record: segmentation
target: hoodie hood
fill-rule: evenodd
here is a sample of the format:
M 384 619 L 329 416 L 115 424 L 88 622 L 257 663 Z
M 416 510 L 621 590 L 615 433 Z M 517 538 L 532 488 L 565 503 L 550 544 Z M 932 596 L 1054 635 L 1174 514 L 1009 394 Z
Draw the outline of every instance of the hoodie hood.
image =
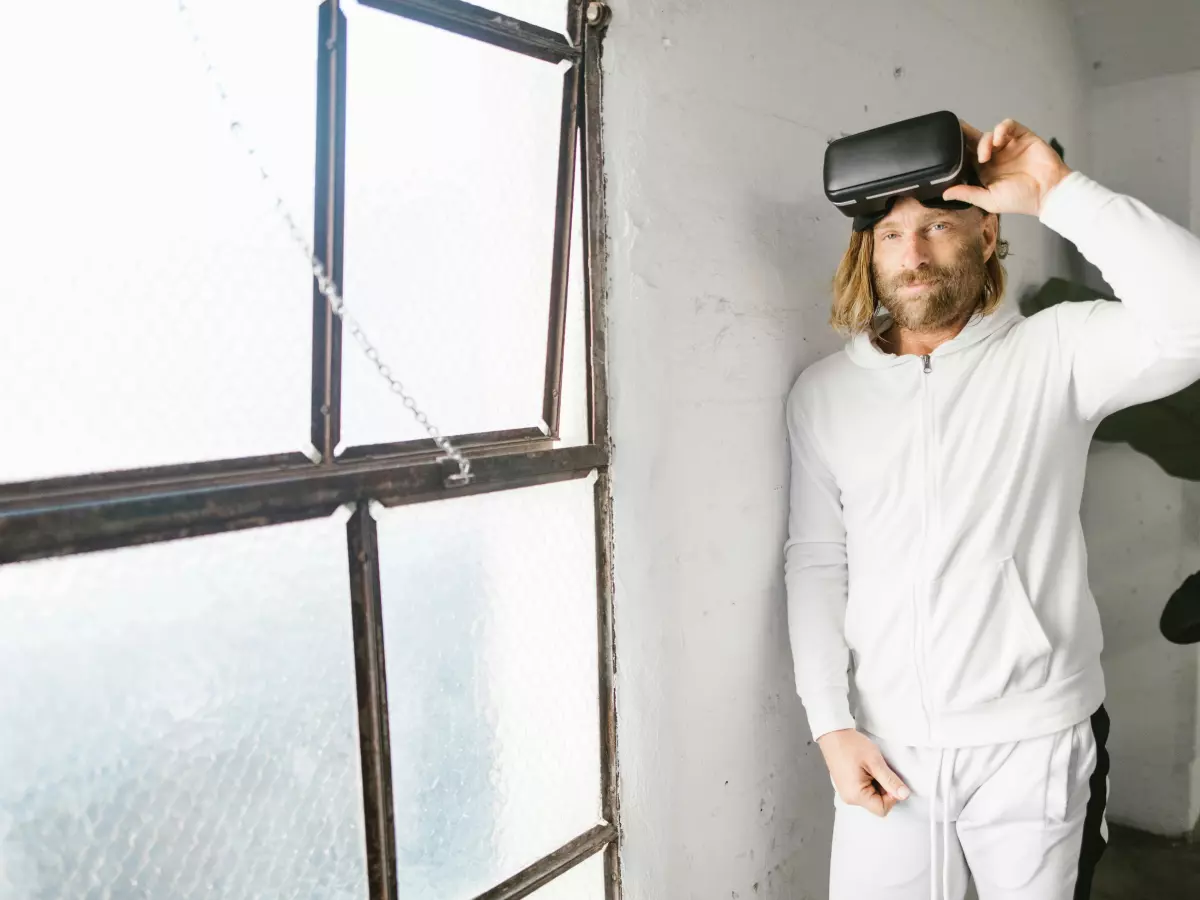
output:
M 1019 313 L 1007 305 L 1003 305 L 989 315 L 974 315 L 958 335 L 936 348 L 930 356 L 938 358 L 973 346 L 1010 327 L 1022 318 Z M 851 360 L 864 368 L 886 368 L 904 363 L 908 358 L 882 351 L 873 342 L 870 331 L 858 334 L 847 343 L 845 349 Z M 888 318 L 886 314 L 879 317 L 886 322 Z

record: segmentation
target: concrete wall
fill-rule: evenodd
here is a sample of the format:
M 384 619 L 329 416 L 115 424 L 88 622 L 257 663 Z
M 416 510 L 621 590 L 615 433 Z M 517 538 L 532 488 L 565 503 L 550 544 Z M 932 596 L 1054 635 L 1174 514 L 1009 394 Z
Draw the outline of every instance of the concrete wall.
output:
M 1090 578 L 1102 612 L 1106 639 L 1105 666 L 1109 690 L 1108 707 L 1115 723 L 1110 746 L 1113 762 L 1110 816 L 1115 820 L 1168 835 L 1190 831 L 1200 812 L 1200 647 L 1173 647 L 1160 636 L 1157 625 L 1164 602 L 1185 576 L 1200 569 L 1200 485 L 1169 477 L 1155 463 L 1125 446 L 1094 445 L 1084 500 L 1085 527 L 1090 549 Z M 1110 187 L 1130 194 L 1200 234 L 1200 72 L 1096 88 L 1089 100 L 1089 136 L 1093 175 Z M 1088 281 L 1101 285 L 1098 274 L 1091 270 Z
M 794 693 L 785 625 L 781 565 L 787 474 L 782 399 L 801 368 L 840 346 L 826 324 L 830 276 L 849 234 L 848 222 L 823 199 L 819 171 L 826 142 L 837 135 L 945 107 L 986 128 L 1010 114 L 1073 148 L 1084 144 L 1084 92 L 1065 5 L 1055 2 L 828 3 L 817 0 L 613 0 L 614 18 L 605 52 L 608 203 L 611 249 L 610 350 L 616 528 L 616 597 L 625 884 L 629 900 L 823 897 L 826 892 L 832 789 Z M 1062 249 L 1035 220 L 1011 220 L 1013 295 L 1061 270 Z
M 1200 812 L 1200 767 L 1197 763 L 1198 648 L 1172 646 L 1160 636 L 1157 623 L 1166 599 L 1189 573 L 1200 570 L 1200 486 L 1166 475 L 1153 461 L 1127 447 L 1095 444 L 1090 460 L 1084 502 L 1084 525 L 1089 547 L 1091 583 L 1101 609 L 1106 643 L 1104 661 L 1108 690 L 1107 706 L 1114 723 L 1109 745 L 1112 767 L 1109 818 L 1160 834 L 1178 835 L 1191 830 Z
M 1091 85 L 1108 86 L 1200 69 L 1200 42 L 1195 39 L 1200 33 L 1200 5 L 1192 0 L 1098 0 L 1067 0 L 1072 12 L 1082 59 L 1087 67 Z

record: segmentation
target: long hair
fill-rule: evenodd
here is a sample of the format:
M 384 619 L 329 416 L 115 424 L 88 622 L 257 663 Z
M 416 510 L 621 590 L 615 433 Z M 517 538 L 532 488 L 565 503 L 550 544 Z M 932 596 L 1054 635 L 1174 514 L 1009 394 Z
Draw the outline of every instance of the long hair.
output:
M 866 331 L 870 328 L 879 305 L 873 272 L 874 233 L 869 229 L 863 232 L 855 232 L 833 278 L 833 299 L 830 323 L 840 334 L 853 336 Z M 1001 260 L 1008 256 L 1009 243 L 999 237 L 999 223 L 997 223 L 997 242 L 995 251 L 985 264 L 986 270 L 984 292 L 978 311 L 987 316 L 998 308 L 1003 298 L 1006 284 L 1006 273 Z

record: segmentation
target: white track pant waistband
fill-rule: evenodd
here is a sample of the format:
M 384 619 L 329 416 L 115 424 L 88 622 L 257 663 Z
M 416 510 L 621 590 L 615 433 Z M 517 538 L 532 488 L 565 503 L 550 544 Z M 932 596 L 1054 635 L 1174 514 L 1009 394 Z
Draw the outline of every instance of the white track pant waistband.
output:
M 1102 709 L 1090 719 L 1054 735 L 1007 744 L 945 750 L 896 746 L 874 737 L 889 764 L 913 792 L 884 819 L 836 800 L 830 900 L 964 900 L 970 875 L 982 900 L 1082 900 L 1090 894 L 1091 872 L 1107 838 L 1103 815 L 1107 792 L 1107 717 Z

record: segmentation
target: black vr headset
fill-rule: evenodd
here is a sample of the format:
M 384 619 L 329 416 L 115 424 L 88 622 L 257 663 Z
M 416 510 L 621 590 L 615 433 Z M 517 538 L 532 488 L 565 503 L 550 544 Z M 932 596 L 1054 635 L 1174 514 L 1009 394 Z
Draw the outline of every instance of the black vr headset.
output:
M 969 202 L 942 200 L 943 192 L 955 184 L 982 186 L 958 118 L 950 111 L 939 111 L 844 137 L 829 143 L 824 158 L 824 187 L 827 198 L 847 216 L 852 217 L 854 232 L 867 231 L 889 213 L 897 198 L 913 197 L 929 208 L 969 209 Z

